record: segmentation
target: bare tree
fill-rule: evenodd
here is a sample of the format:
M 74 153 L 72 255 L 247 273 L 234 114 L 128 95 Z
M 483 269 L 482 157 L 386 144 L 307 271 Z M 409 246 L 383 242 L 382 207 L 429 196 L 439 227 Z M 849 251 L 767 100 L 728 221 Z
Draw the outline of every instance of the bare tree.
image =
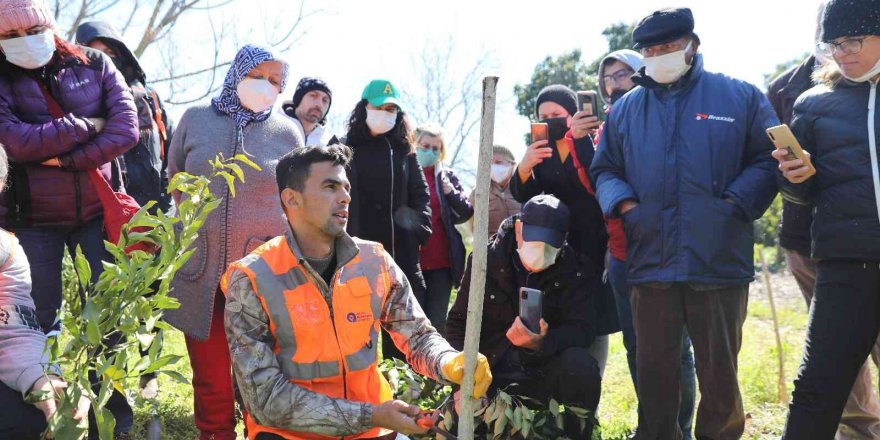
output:
M 408 89 L 405 96 L 410 105 L 410 112 L 419 123 L 436 123 L 444 130 L 446 140 L 448 164 L 457 171 L 469 177 L 475 176 L 475 164 L 467 152 L 476 141 L 473 137 L 480 123 L 481 97 L 481 78 L 495 64 L 494 57 L 486 51 L 480 53 L 469 63 L 459 58 L 454 39 L 450 36 L 445 40 L 430 39 L 426 40 L 421 51 L 412 56 L 412 65 L 416 68 L 417 87 Z M 453 69 L 453 65 L 470 65 L 468 69 L 460 72 Z
M 222 83 L 222 74 L 217 70 L 230 65 L 235 53 L 229 50 L 237 36 L 232 32 L 237 24 L 232 17 L 218 22 L 216 17 L 239 0 L 54 0 L 54 16 L 59 23 L 69 23 L 66 33 L 68 39 L 72 40 L 78 27 L 89 20 L 102 19 L 106 16 L 121 17 L 119 29 L 122 33 L 135 32 L 137 44 L 131 47 L 135 56 L 142 57 L 152 48 L 159 48 L 158 58 L 162 61 L 160 69 L 148 69 L 152 85 L 161 84 L 167 87 L 166 101 L 171 104 L 188 104 L 202 99 L 216 92 Z M 307 18 L 321 12 L 317 10 L 308 11 L 303 0 L 299 3 L 294 16 L 264 13 L 262 30 L 267 34 L 266 42 L 280 53 L 289 49 L 302 37 L 301 25 Z M 201 58 L 194 66 L 190 59 L 182 59 L 172 36 L 183 17 L 202 13 L 207 19 L 210 32 L 212 48 L 198 51 Z

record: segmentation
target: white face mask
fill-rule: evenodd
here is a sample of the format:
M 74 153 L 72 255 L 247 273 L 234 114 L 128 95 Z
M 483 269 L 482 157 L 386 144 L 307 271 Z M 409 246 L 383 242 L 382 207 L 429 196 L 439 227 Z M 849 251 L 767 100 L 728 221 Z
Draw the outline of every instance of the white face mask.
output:
M 379 135 L 387 133 L 395 126 L 397 118 L 397 112 L 393 113 L 382 110 L 372 109 L 367 109 L 366 123 L 368 127 L 374 134 Z
M 533 273 L 540 272 L 554 264 L 560 249 L 555 248 L 544 242 L 536 241 L 538 242 L 523 242 L 521 247 L 517 251 L 521 261 L 526 270 Z
M 675 82 L 683 76 L 691 67 L 686 60 L 686 55 L 691 47 L 690 41 L 687 46 L 682 50 L 654 57 L 644 57 L 643 62 L 646 69 L 646 74 L 659 84 L 670 84 Z
M 510 172 L 513 166 L 501 164 L 492 164 L 491 169 L 490 176 L 491 180 L 498 184 L 505 182 L 510 176 Z
M 11 63 L 25 69 L 35 69 L 45 66 L 51 59 L 56 49 L 54 37 L 54 32 L 50 29 L 39 34 L 31 35 L 0 41 L 0 47 L 3 51 L 7 60 Z
M 279 90 L 266 79 L 244 78 L 239 83 L 236 89 L 241 104 L 246 108 L 256 113 L 261 113 L 273 106 L 279 94 Z
M 858 77 L 851 77 L 844 73 L 843 69 L 839 69 L 845 78 L 851 81 L 859 83 L 865 82 L 870 80 L 876 76 L 880 74 L 880 59 L 878 59 L 877 63 L 875 63 L 874 67 L 869 70 L 864 74 Z

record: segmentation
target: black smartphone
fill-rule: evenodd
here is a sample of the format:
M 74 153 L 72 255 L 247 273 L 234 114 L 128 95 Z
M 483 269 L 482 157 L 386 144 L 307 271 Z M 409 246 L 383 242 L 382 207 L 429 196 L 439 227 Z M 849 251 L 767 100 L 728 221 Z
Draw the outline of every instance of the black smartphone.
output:
M 529 330 L 536 334 L 540 334 L 540 321 L 542 318 L 542 293 L 540 290 L 524 287 L 520 287 L 519 315 L 522 321 Z
M 587 112 L 589 116 L 598 116 L 598 107 L 597 96 L 596 92 L 592 91 L 578 91 L 577 93 L 579 110 Z

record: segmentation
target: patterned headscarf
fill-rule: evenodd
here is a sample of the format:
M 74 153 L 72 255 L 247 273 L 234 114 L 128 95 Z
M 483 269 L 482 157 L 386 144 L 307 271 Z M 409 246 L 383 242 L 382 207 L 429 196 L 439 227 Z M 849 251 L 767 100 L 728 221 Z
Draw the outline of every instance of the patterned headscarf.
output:
M 272 107 L 260 113 L 255 113 L 242 105 L 237 94 L 237 88 L 239 84 L 253 68 L 264 62 L 271 61 L 279 61 L 282 65 L 282 81 L 279 92 L 283 92 L 287 81 L 288 65 L 283 61 L 276 59 L 270 51 L 262 47 L 248 44 L 242 47 L 238 52 L 226 76 L 220 95 L 212 99 L 212 105 L 219 111 L 232 117 L 236 122 L 239 128 L 243 128 L 252 121 L 260 122 L 265 120 L 271 115 Z

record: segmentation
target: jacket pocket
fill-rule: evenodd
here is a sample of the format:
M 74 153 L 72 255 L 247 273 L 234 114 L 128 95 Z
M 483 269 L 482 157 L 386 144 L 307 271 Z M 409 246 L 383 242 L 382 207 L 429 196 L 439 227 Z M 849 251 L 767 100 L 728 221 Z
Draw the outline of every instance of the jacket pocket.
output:
M 185 280 L 193 281 L 201 277 L 205 270 L 207 264 L 208 244 L 204 229 L 199 231 L 198 235 L 189 248 L 195 250 L 187 261 L 178 271 L 175 276 Z M 178 222 L 174 227 L 175 234 L 179 236 L 182 230 L 182 225 Z

